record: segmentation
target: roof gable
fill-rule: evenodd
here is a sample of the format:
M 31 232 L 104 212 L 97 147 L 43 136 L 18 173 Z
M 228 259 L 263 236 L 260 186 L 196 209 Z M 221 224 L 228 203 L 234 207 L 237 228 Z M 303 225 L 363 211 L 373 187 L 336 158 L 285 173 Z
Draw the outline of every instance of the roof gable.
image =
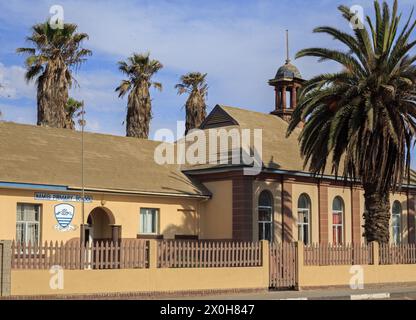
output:
M 206 130 L 213 128 L 212 125 L 227 131 L 236 129 L 240 130 L 245 129 L 249 129 L 252 134 L 254 129 L 262 129 L 262 156 L 263 166 L 267 168 L 298 171 L 303 171 L 303 161 L 299 152 L 297 137 L 298 137 L 298 128 L 290 137 L 286 138 L 286 133 L 288 125 L 284 120 L 277 116 L 228 106 L 217 105 L 207 119 L 208 126 L 201 126 L 201 129 Z M 228 165 L 220 164 L 219 158 L 217 158 L 218 163 L 187 165 L 183 166 L 184 170 L 194 170 L 217 167 L 232 166 L 230 162 Z M 218 115 L 224 117 L 228 121 L 219 121 L 211 124 L 209 120 L 213 113 L 216 119 Z M 226 150 L 221 149 L 216 154 L 230 154 L 227 158 L 231 159 L 232 149 Z M 218 147 L 221 143 L 217 142 Z M 253 152 L 258 152 L 254 149 Z
M 202 129 L 206 129 L 224 127 L 229 126 L 238 125 L 238 122 L 232 117 L 219 105 L 217 105 L 207 117 L 200 127 Z

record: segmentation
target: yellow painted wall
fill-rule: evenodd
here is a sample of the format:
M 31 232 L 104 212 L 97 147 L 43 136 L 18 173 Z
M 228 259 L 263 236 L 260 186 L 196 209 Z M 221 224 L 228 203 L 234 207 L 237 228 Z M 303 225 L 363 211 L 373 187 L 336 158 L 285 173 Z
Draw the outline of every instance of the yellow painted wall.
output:
M 312 243 L 319 243 L 319 212 L 318 189 L 317 185 L 301 184 L 293 183 L 292 188 L 292 211 L 294 218 L 294 223 L 292 227 L 294 239 L 296 242 L 298 239 L 297 214 L 297 207 L 299 198 L 302 193 L 306 193 L 309 197 L 311 201 L 311 224 L 310 228 L 311 232 L 311 239 Z
M 274 220 L 273 229 L 274 237 L 273 241 L 282 242 L 282 223 L 283 219 L 282 214 L 282 205 L 281 196 L 282 192 L 281 187 L 281 183 L 274 181 L 267 180 L 265 181 L 257 181 L 257 180 L 253 182 L 253 241 L 257 241 L 259 236 L 258 225 L 258 205 L 259 197 L 262 191 L 266 190 L 272 193 L 274 201 L 273 205 L 274 213 Z
M 328 190 L 328 232 L 329 242 L 332 243 L 333 241 L 332 208 L 334 199 L 338 196 L 341 197 L 344 203 L 344 215 L 343 219 L 344 227 L 344 243 L 352 243 L 352 224 L 351 195 L 351 191 L 349 188 L 335 187 L 329 187 Z
M 201 237 L 203 239 L 232 239 L 232 180 L 225 180 L 221 181 L 206 182 L 204 184 L 213 195 L 211 199 L 202 203 L 201 204 L 201 215 L 200 219 Z
M 11 294 L 16 296 L 21 295 L 42 295 L 110 293 L 185 291 L 200 290 L 243 289 L 267 289 L 269 281 L 268 267 L 247 267 L 243 268 L 223 268 L 155 269 L 134 269 L 112 270 L 64 270 L 64 290 L 52 290 L 49 284 L 52 276 L 48 270 L 13 270 L 11 276 Z
M 306 287 L 339 286 L 345 286 L 349 287 L 351 278 L 356 271 L 350 266 L 303 266 L 299 275 L 299 287 Z M 370 284 L 404 283 L 409 282 L 415 282 L 416 276 L 416 269 L 414 265 L 362 265 L 364 278 L 364 286 Z M 358 289 L 356 293 L 360 293 Z
M 149 246 L 149 268 L 143 269 L 99 270 L 61 270 L 63 277 L 63 288 L 58 290 L 51 288 L 51 284 L 57 284 L 58 274 L 45 270 L 11 270 L 11 295 L 39 295 L 86 294 L 144 292 L 156 292 L 206 290 L 245 289 L 267 289 L 269 285 L 269 244 L 266 240 L 261 242 L 262 250 L 262 265 L 258 267 L 182 268 L 157 268 L 157 241 L 151 240 Z
M 85 222 L 90 212 L 103 204 L 105 208 L 111 211 L 115 218 L 115 225 L 122 225 L 122 238 L 136 238 L 139 230 L 139 218 L 140 208 L 156 208 L 160 210 L 159 229 L 159 233 L 164 234 L 166 238 L 173 238 L 175 234 L 198 235 L 198 216 L 197 212 L 199 200 L 178 198 L 133 196 L 115 195 L 95 193 L 96 194 L 87 194 L 93 196 L 93 203 L 85 203 Z M 17 203 L 37 204 L 41 204 L 41 241 L 67 241 L 74 238 L 79 238 L 80 234 L 79 228 L 82 214 L 81 203 L 77 202 L 65 202 L 75 207 L 75 215 L 71 224 L 77 226 L 77 230 L 66 232 L 60 232 L 55 229 L 57 222 L 54 215 L 54 206 L 64 202 L 51 201 L 42 201 L 34 200 L 34 191 L 17 190 L 7 189 L 0 189 L 0 239 L 9 240 L 15 239 L 16 233 L 16 211 Z M 64 193 L 62 192 L 46 192 L 49 193 Z M 74 192 L 69 192 L 69 194 L 77 194 Z
M 136 238 L 139 228 L 139 216 L 140 208 L 156 208 L 160 210 L 159 231 L 167 239 L 172 239 L 176 235 L 199 235 L 203 239 L 232 239 L 232 180 L 205 182 L 206 187 L 212 192 L 213 196 L 211 200 L 202 200 L 181 198 L 120 195 L 101 193 L 87 194 L 93 196 L 93 203 L 85 203 L 85 220 L 93 209 L 103 206 L 114 214 L 116 225 L 122 225 L 122 238 Z M 54 206 L 63 202 L 34 200 L 35 191 L 4 189 L 0 189 L 0 239 L 14 239 L 16 231 L 16 211 L 17 203 L 41 204 L 41 241 L 67 241 L 80 236 L 79 229 L 81 222 L 81 203 L 75 202 L 67 202 L 75 207 L 75 216 L 72 224 L 78 227 L 76 231 L 60 232 L 55 229 L 57 222 L 54 216 Z M 253 186 L 253 240 L 257 240 L 258 236 L 257 212 L 258 198 L 261 191 L 265 189 L 271 191 L 274 197 L 275 219 L 274 231 L 276 240 L 281 242 L 281 186 L 279 182 L 267 181 L 254 181 Z M 314 185 L 303 184 L 294 182 L 292 192 L 292 210 L 294 217 L 294 223 L 292 227 L 295 241 L 297 238 L 297 202 L 301 193 L 307 193 L 311 199 L 312 207 L 311 233 L 313 242 L 319 242 L 318 188 Z M 346 242 L 351 242 L 351 197 L 350 190 L 336 187 L 328 187 L 328 200 L 329 214 L 331 214 L 332 202 L 336 195 L 343 196 L 345 207 L 345 226 L 344 230 Z M 391 205 L 396 199 L 401 202 L 403 211 L 402 218 L 403 243 L 408 243 L 407 212 L 407 199 L 405 194 L 391 195 Z M 364 192 L 360 190 L 360 205 L 363 212 L 365 207 L 364 200 Z M 332 240 L 332 219 L 329 215 L 329 239 Z M 360 214 L 361 226 L 365 224 L 361 213 Z M 66 193 L 64 192 L 49 192 L 45 193 Z M 72 195 L 77 192 L 67 192 Z

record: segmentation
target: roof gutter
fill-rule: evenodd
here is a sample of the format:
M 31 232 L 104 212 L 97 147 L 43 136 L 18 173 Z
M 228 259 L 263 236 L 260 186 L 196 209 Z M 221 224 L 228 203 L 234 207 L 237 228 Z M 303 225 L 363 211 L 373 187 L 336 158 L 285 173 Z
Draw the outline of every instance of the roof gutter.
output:
M 295 176 L 306 177 L 310 177 L 320 179 L 324 179 L 336 181 L 339 180 L 342 180 L 337 177 L 330 175 L 316 175 L 316 176 L 311 173 L 296 171 L 289 171 L 274 169 L 265 169 L 261 172 L 268 172 Z M 401 186 L 411 189 L 416 189 L 416 185 L 408 184 L 404 184 Z M 347 178 L 348 183 L 349 182 L 360 183 L 360 181 Z
M 89 192 L 104 193 L 113 194 L 136 195 L 150 196 L 161 197 L 169 197 L 188 198 L 209 199 L 213 196 L 209 195 L 183 194 L 172 193 L 152 192 L 139 191 L 123 190 L 116 189 L 94 188 L 85 188 L 85 191 Z M 80 191 L 82 189 L 79 187 L 68 187 L 68 190 Z
M 29 183 L 25 183 L 7 182 L 1 181 L 0 184 L 0 188 L 16 189 L 20 189 L 33 190 L 33 189 L 38 190 L 61 191 L 66 191 L 68 190 L 67 186 L 55 185 L 34 184 Z
M 169 193 L 153 192 L 136 191 L 126 190 L 108 189 L 92 188 L 87 188 L 84 190 L 93 193 L 101 193 L 129 195 L 141 195 L 145 196 L 166 197 L 188 198 L 201 199 L 209 199 L 213 196 L 209 195 L 201 195 Z M 76 187 L 57 185 L 34 184 L 28 183 L 24 183 L 8 182 L 0 181 L 0 189 L 10 189 L 33 190 L 39 190 L 59 192 L 72 192 L 70 191 L 80 192 L 83 188 Z

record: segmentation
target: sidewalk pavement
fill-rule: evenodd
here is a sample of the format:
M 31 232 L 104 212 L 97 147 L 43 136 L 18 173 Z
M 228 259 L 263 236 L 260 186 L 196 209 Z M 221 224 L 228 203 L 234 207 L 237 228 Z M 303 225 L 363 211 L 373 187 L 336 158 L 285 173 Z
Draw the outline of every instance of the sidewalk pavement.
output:
M 202 294 L 197 292 L 179 293 L 134 293 L 106 294 L 59 296 L 38 296 L 2 297 L 0 300 L 20 300 L 24 299 L 35 300 L 134 300 L 372 300 L 376 299 L 407 300 L 416 300 L 416 283 L 408 284 L 388 285 L 373 287 L 368 286 L 362 290 L 352 290 L 348 288 L 329 288 L 311 289 L 296 291 L 276 291 L 260 290 L 248 292 L 223 292 Z

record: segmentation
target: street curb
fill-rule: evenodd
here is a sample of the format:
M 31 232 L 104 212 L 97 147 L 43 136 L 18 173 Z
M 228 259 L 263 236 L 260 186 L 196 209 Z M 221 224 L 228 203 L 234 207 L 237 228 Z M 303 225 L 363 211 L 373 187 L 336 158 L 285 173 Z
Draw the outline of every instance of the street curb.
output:
M 358 294 L 342 296 L 338 296 L 318 297 L 300 297 L 290 298 L 274 299 L 277 300 L 283 301 L 294 300 L 350 300 L 352 301 L 367 300 L 389 299 L 392 295 L 389 293 L 373 293 L 371 294 Z

